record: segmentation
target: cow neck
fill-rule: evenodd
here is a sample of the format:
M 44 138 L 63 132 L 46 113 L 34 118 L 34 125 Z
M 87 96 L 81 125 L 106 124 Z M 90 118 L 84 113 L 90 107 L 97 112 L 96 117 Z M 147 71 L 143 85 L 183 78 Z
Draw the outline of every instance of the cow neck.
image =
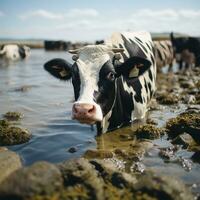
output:
M 109 123 L 109 119 L 111 118 L 114 107 L 116 104 L 117 95 L 118 91 L 117 90 L 118 86 L 117 88 L 117 78 L 115 81 L 115 91 L 114 95 L 115 94 L 113 103 L 110 110 L 103 118 L 102 122 L 98 122 L 96 123 L 97 129 L 97 134 L 99 135 L 108 131 Z

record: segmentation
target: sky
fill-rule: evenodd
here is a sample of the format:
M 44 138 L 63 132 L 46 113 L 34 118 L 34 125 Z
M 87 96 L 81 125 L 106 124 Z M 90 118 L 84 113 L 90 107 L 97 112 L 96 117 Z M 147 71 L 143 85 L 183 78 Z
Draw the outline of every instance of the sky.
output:
M 78 41 L 92 41 L 104 39 L 110 36 L 113 32 L 126 31 L 139 31 L 143 30 L 153 32 L 176 32 L 188 34 L 194 36 L 200 36 L 200 0 L 0 0 L 0 38 L 27 39 L 61 39 L 75 42 Z

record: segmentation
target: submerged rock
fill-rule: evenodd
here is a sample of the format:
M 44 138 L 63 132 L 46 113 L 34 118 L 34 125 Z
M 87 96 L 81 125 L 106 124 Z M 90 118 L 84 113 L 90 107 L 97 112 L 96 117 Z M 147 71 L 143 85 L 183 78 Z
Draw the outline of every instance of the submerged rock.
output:
M 137 129 L 135 133 L 137 138 L 140 139 L 142 138 L 147 139 L 156 139 L 160 137 L 160 136 L 164 134 L 164 129 L 158 128 L 151 124 L 147 124 L 142 126 L 141 126 Z
M 22 113 L 18 112 L 8 112 L 3 115 L 5 119 L 6 118 L 8 120 L 13 121 L 17 121 L 21 119 L 22 119 L 23 115 Z
M 92 159 L 97 158 L 101 159 L 106 158 L 111 158 L 113 157 L 113 153 L 111 151 L 105 150 L 100 150 L 90 149 L 86 151 L 84 155 L 85 158 L 89 158 Z
M 199 143 L 200 143 L 200 115 L 196 113 L 184 113 L 182 114 L 181 114 L 175 118 L 170 119 L 166 124 L 167 133 L 168 133 L 170 137 L 174 138 L 181 134 L 185 132 L 191 135 L 196 142 Z
M 77 150 L 77 147 L 71 147 L 67 150 L 69 153 L 73 153 L 77 152 L 78 148 Z
M 31 137 L 31 135 L 28 131 L 28 130 L 22 128 L 11 126 L 5 121 L 1 121 L 0 130 L 0 145 L 12 145 L 24 143 L 29 141 Z
M 14 91 L 19 92 L 27 92 L 34 86 L 29 85 L 25 85 L 14 89 Z
M 0 150 L 0 183 L 12 173 L 16 170 L 22 167 L 22 164 L 19 155 L 18 155 L 14 152 L 11 151 L 6 148 L 1 147 Z
M 0 188 L 0 200 L 15 199 L 26 199 L 39 195 L 52 195 L 55 191 L 59 191 L 63 186 L 63 181 L 62 176 L 59 170 L 55 165 L 45 162 L 38 162 L 29 167 L 25 167 L 16 171 L 16 172 L 12 174 L 5 180 L 1 183 Z

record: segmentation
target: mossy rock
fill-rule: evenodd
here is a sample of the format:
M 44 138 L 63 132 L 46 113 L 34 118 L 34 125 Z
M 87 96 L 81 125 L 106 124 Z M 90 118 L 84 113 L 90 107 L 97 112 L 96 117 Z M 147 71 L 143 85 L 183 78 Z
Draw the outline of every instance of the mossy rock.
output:
M 195 140 L 195 141 L 199 143 L 200 141 L 200 115 L 197 113 L 184 113 L 179 115 L 175 118 L 170 119 L 166 124 L 167 133 L 168 133 L 170 137 L 174 138 L 181 134 L 185 132 L 191 135 Z
M 84 155 L 85 159 L 86 158 L 92 159 L 97 158 L 101 159 L 106 158 L 112 158 L 113 156 L 113 152 L 108 150 L 100 150 L 90 149 L 86 151 Z
M 170 200 L 174 200 L 172 199 L 181 200 L 191 200 L 194 198 L 191 193 L 189 189 L 180 181 L 172 177 L 163 176 L 159 176 L 155 174 L 150 172 L 145 173 L 141 175 L 141 173 L 138 178 L 138 182 L 133 186 L 133 191 L 135 194 L 135 199 L 138 200 L 165 200 L 163 199 Z
M 177 104 L 179 99 L 178 98 L 178 97 L 172 94 L 164 93 L 165 94 L 161 94 L 156 97 L 156 99 L 160 104 L 169 105 Z
M 4 120 L 0 120 L 0 145 L 12 145 L 24 143 L 29 141 L 31 137 L 31 134 L 26 129 L 18 127 L 12 126 L 10 126 L 10 124 L 8 121 Z
M 10 124 L 7 120 L 3 119 L 4 120 L 0 120 L 0 129 L 3 128 L 8 128 L 6 127 L 10 126 Z
M 3 115 L 5 119 L 6 118 L 8 120 L 13 121 L 17 121 L 21 119 L 22 119 L 23 115 L 22 113 L 18 112 L 8 112 Z
M 137 138 L 140 139 L 156 139 L 160 137 L 160 136 L 164 134 L 164 129 L 155 127 L 154 125 L 150 124 L 145 124 L 147 125 L 139 126 L 139 127 L 136 131 L 135 133 Z

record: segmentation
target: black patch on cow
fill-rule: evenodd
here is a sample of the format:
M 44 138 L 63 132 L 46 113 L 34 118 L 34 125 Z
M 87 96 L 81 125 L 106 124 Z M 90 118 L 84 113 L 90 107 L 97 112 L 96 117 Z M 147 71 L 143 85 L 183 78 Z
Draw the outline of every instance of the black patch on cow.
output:
M 142 44 L 144 43 L 137 37 L 135 37 L 136 40 Z
M 152 97 L 153 93 L 150 81 L 148 84 L 148 86 L 150 93 L 150 99 Z
M 117 79 L 117 92 L 116 101 L 112 111 L 111 117 L 109 120 L 109 125 L 108 130 L 112 130 L 124 124 L 126 124 L 130 123 L 131 119 L 131 115 L 133 110 L 134 110 L 133 98 L 133 94 L 131 93 L 129 93 L 123 89 L 123 84 L 122 79 L 121 77 Z
M 163 58 L 161 53 L 159 49 L 157 49 L 158 56 L 160 59 L 161 60 L 165 59 Z
M 24 59 L 26 57 L 25 50 L 24 48 L 19 46 L 18 49 L 19 54 L 22 59 Z
M 167 50 L 165 45 L 164 45 L 160 42 L 161 47 L 166 50 Z
M 148 53 L 147 49 L 145 48 L 143 43 L 140 39 L 139 41 L 139 37 L 137 41 L 140 43 L 142 49 L 147 53 Z M 136 43 L 134 41 L 130 39 L 131 42 L 134 43 Z
M 123 52 L 121 52 L 122 58 L 123 56 L 124 61 L 128 59 L 129 57 Z M 119 44 L 120 49 L 121 48 L 124 48 L 122 44 Z
M 153 66 L 155 65 L 155 61 L 153 56 L 151 54 L 151 59 Z
M 146 84 L 144 84 L 146 92 L 148 95 L 148 91 L 147 82 L 145 78 L 144 79 L 144 83 Z
M 47 71 L 53 76 L 61 80 L 65 81 L 70 79 L 71 77 L 71 70 L 72 64 L 71 64 L 65 60 L 60 58 L 57 58 L 53 59 L 49 61 L 44 64 L 44 69 Z M 62 72 L 64 72 L 63 76 L 62 73 Z
M 111 80 L 107 78 L 108 74 L 111 73 L 115 75 L 116 74 L 115 71 L 114 67 L 111 61 L 107 61 L 102 67 L 100 70 L 99 75 L 99 80 L 98 85 L 99 91 L 95 91 L 93 95 L 94 95 L 94 101 L 98 104 L 99 104 L 102 110 L 104 116 L 109 112 L 114 102 L 115 94 L 115 79 Z
M 151 51 L 151 48 L 147 42 L 146 44 L 150 51 Z
M 152 73 L 150 69 L 148 71 L 150 80 L 152 81 L 153 79 Z
M 137 78 L 133 78 L 131 79 L 127 79 L 126 82 L 129 87 L 132 87 L 136 94 L 135 93 L 134 97 L 137 102 L 143 103 L 142 94 L 142 85 L 139 79 Z
M 78 66 L 75 62 L 74 65 L 73 64 L 71 75 L 72 73 L 72 82 L 74 90 L 74 95 L 76 101 L 79 97 L 80 93 L 80 88 L 81 82 L 79 72 Z
M 130 43 L 122 34 L 122 38 L 124 42 L 124 44 L 130 56 L 130 57 L 137 56 L 135 57 L 147 58 L 143 51 L 142 50 L 139 45 L 132 40 L 131 41 Z
M 2 45 L 0 48 L 0 50 L 4 50 L 3 49 L 5 45 Z

